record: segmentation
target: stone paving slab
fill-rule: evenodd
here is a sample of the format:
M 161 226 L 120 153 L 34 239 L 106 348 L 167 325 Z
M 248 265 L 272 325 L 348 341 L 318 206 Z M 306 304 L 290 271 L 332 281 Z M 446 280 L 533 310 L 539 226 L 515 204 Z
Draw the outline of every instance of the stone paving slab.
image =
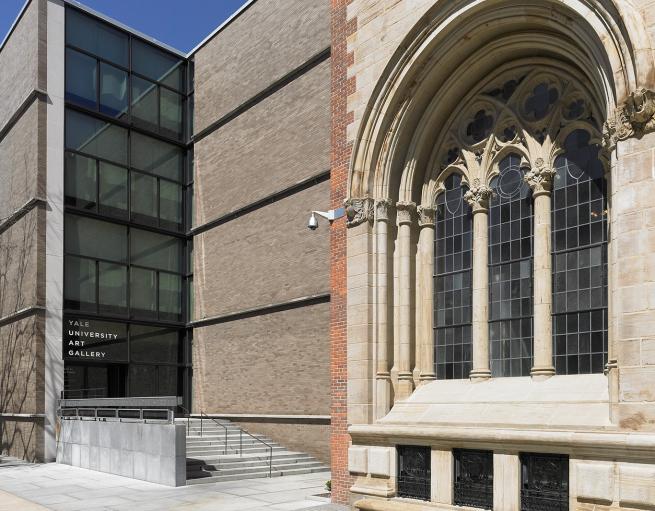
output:
M 6 458 L 0 458 L 0 511 L 80 511 L 84 510 L 97 511 L 164 511 L 168 510 L 185 511 L 255 511 L 259 510 L 296 511 L 345 511 L 346 507 L 329 505 L 315 496 L 325 493 L 325 481 L 330 478 L 329 472 L 277 477 L 269 479 L 257 479 L 203 484 L 174 488 L 99 472 L 54 463 L 46 464 L 5 463 Z

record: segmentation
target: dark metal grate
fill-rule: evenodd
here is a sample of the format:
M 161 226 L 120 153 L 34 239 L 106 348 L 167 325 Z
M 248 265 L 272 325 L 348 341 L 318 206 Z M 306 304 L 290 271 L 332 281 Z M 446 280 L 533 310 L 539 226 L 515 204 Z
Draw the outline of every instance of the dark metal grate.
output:
M 569 507 L 568 483 L 569 477 L 569 457 L 564 455 L 540 454 L 532 454 L 524 453 L 520 455 L 521 461 L 521 511 L 568 511 Z
M 457 449 L 453 451 L 455 463 L 454 504 L 485 509 L 493 509 L 493 451 L 482 451 Z
M 415 446 L 398 446 L 398 489 L 397 493 L 398 497 L 404 497 L 429 501 L 431 498 L 431 451 L 429 447 Z

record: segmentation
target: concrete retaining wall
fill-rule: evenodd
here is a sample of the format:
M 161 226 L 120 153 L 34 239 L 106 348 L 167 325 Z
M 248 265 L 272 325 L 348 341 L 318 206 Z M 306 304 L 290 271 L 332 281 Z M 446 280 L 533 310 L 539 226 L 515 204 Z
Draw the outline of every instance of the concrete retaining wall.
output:
M 175 424 L 71 420 L 62 420 L 57 448 L 57 462 L 74 466 L 147 481 L 169 486 L 181 486 L 186 484 L 186 457 L 185 426 Z

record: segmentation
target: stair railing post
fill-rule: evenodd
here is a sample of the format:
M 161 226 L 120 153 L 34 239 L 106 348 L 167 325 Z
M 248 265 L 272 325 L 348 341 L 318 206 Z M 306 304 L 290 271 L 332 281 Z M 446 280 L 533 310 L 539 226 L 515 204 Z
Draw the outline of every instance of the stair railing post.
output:
M 269 449 L 269 478 L 273 477 L 272 476 L 272 446 L 270 446 Z
M 201 415 L 201 435 L 200 435 L 202 438 L 203 434 L 203 421 L 204 417 L 205 416 Z
M 243 431 L 244 430 L 240 429 L 240 448 L 239 453 L 240 451 L 240 457 L 242 457 L 243 446 L 242 445 L 242 439 Z
M 228 431 L 226 426 L 224 426 L 225 432 L 224 431 L 225 436 L 224 447 L 224 454 L 227 454 L 227 450 L 228 434 L 227 436 Z

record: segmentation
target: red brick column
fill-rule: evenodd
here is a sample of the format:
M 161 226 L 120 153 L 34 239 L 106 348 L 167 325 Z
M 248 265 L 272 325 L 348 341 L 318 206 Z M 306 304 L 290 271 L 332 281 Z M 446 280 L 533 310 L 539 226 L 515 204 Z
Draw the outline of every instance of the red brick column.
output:
M 331 347 L 331 430 L 332 502 L 346 504 L 348 501 L 348 491 L 352 483 L 348 470 L 348 462 L 347 457 L 350 438 L 347 432 L 347 338 L 346 245 L 346 219 L 342 218 L 333 222 L 331 229 L 330 245 L 331 267 L 330 283 L 331 287 L 331 308 L 330 325 Z M 346 38 L 356 30 L 356 20 L 346 21 L 346 9 L 351 0 L 332 0 L 331 103 L 331 208 L 342 207 L 347 193 L 348 170 L 353 145 L 347 141 L 346 128 L 353 118 L 352 112 L 347 112 L 347 97 L 355 91 L 354 79 L 347 79 L 347 67 L 352 61 L 352 55 L 347 52 Z

